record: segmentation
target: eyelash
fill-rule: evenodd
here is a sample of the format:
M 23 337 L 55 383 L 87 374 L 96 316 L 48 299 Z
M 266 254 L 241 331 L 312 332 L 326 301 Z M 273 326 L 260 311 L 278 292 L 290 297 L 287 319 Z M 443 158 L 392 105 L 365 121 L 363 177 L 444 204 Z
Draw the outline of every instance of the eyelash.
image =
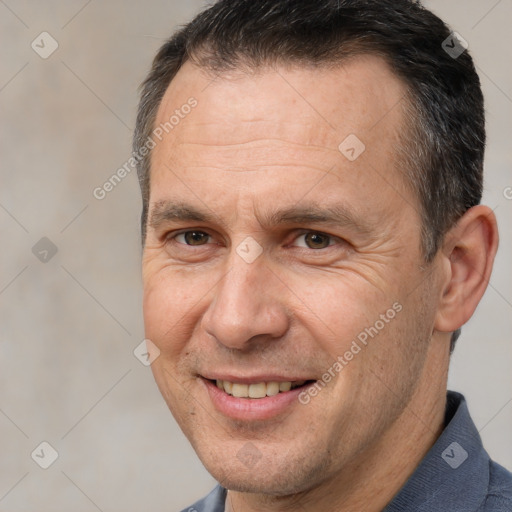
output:
M 189 247 L 202 247 L 209 244 L 205 244 L 196 246 L 184 243 L 179 242 L 175 241 L 178 236 L 193 232 L 198 233 L 205 234 L 211 238 L 211 236 L 208 232 L 200 230 L 189 229 L 175 233 L 170 233 L 165 237 L 166 241 L 175 243 Z M 328 238 L 330 242 L 337 240 L 343 242 L 343 240 L 338 237 L 319 231 L 311 230 L 304 230 L 299 232 L 294 239 L 295 240 L 300 237 L 307 234 L 311 234 L 320 235 Z M 303 247 L 299 246 L 298 248 L 312 251 L 317 252 L 324 250 L 336 244 L 329 243 L 328 247 L 324 247 L 319 249 L 315 249 L 307 247 Z

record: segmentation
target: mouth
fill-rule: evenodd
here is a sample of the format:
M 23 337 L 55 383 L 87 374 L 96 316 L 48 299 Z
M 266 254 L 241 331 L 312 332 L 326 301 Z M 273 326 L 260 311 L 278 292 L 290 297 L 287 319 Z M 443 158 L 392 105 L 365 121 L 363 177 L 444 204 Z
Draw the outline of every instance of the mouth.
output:
M 207 379 L 216 385 L 219 389 L 227 394 L 237 398 L 261 399 L 266 397 L 270 397 L 312 384 L 315 380 L 283 381 L 279 382 L 275 381 L 252 383 L 243 383 L 217 379 L 213 380 Z
M 206 378 L 201 375 L 199 379 L 203 384 L 206 392 L 214 408 L 225 417 L 232 419 L 251 422 L 269 420 L 280 417 L 284 414 L 289 414 L 293 411 L 304 411 L 299 401 L 299 395 L 307 387 L 316 382 L 316 380 L 278 380 L 274 377 L 267 380 L 263 377 L 251 379 L 236 379 L 232 377 L 228 379 Z

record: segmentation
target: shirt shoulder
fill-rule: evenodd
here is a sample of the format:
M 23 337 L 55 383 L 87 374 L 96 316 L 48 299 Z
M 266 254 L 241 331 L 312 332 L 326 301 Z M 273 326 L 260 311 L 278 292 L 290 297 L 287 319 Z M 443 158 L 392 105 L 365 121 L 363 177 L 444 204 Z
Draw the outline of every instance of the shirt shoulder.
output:
M 225 512 L 226 489 L 225 489 L 218 484 L 207 496 L 189 507 L 185 508 L 180 512 Z
M 512 511 L 512 473 L 500 465 L 490 460 L 489 469 L 489 485 L 487 494 L 484 502 L 478 511 L 482 512 L 508 512 Z

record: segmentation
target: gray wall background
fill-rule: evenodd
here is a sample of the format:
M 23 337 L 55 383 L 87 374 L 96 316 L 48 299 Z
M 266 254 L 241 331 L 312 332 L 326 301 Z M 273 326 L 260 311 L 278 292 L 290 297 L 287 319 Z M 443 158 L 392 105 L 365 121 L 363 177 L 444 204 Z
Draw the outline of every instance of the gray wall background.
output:
M 0 225 L 2 246 L 0 279 L 0 511 L 100 511 L 180 510 L 208 491 L 214 485 L 176 425 L 156 387 L 150 371 L 135 358 L 132 352 L 144 337 L 141 309 L 139 226 L 140 200 L 137 180 L 133 171 L 100 202 L 92 194 L 129 158 L 138 87 L 156 50 L 178 25 L 187 21 L 206 4 L 198 0 L 137 2 L 88 0 L 0 0 Z M 512 326 L 511 230 L 512 188 L 510 137 L 512 133 L 512 75 L 510 64 L 512 0 L 432 0 L 425 2 L 467 40 L 480 72 L 487 103 L 489 141 L 486 164 L 485 203 L 495 209 L 501 229 L 501 245 L 490 286 L 475 316 L 464 329 L 452 362 L 449 387 L 464 393 L 488 451 L 499 462 L 512 468 L 512 403 L 510 330 Z M 49 58 L 42 59 L 30 46 L 34 40 L 40 54 L 49 51 L 53 42 L 41 33 L 46 30 L 58 43 L 58 48 Z M 40 442 L 51 443 L 59 458 L 46 470 L 33 461 L 50 461 L 51 454 Z M 46 236 L 58 249 L 54 257 L 47 241 L 40 242 L 34 255 L 33 246 Z

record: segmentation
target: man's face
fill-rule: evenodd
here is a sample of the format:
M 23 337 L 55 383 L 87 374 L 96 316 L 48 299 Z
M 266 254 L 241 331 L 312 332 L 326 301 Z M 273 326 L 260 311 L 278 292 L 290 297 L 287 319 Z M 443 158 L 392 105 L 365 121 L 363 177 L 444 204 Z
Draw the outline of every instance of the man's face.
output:
M 396 157 L 397 137 L 406 124 L 402 113 L 405 89 L 378 57 L 359 57 L 336 69 L 265 69 L 256 74 L 221 75 L 214 80 L 188 62 L 169 86 L 160 106 L 155 127 L 168 121 L 178 108 L 180 117 L 153 150 L 148 230 L 143 260 L 145 334 L 161 351 L 152 368 L 157 383 L 171 411 L 208 470 L 227 488 L 280 495 L 306 491 L 364 459 L 397 422 L 421 382 L 436 310 L 434 281 L 421 266 L 419 203 L 402 178 Z M 198 102 L 194 108 L 181 108 L 192 97 Z

